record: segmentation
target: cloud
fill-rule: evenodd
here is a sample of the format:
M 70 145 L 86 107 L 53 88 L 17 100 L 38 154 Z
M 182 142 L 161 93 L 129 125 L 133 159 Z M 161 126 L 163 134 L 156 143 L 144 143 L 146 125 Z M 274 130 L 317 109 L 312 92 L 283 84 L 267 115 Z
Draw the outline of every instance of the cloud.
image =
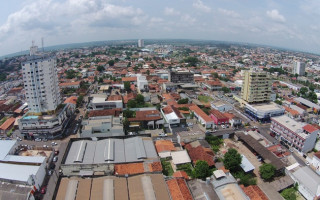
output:
M 232 10 L 228 10 L 220 8 L 217 10 L 222 14 L 226 16 L 232 17 L 236 18 L 240 16 L 238 13 Z
M 278 10 L 276 9 L 272 9 L 274 10 L 267 11 L 266 13 L 269 18 L 277 22 L 286 22 L 286 20 L 284 16 L 280 14 Z
M 181 18 L 182 21 L 188 24 L 192 24 L 197 21 L 196 20 L 196 19 L 187 14 L 185 16 L 184 14 Z
M 164 14 L 168 16 L 175 16 L 180 15 L 180 12 L 176 10 L 173 8 L 166 7 L 164 11 Z
M 192 3 L 193 7 L 203 12 L 208 13 L 212 10 L 211 9 L 209 6 L 204 5 L 202 1 L 200 0 L 196 0 L 193 4 Z

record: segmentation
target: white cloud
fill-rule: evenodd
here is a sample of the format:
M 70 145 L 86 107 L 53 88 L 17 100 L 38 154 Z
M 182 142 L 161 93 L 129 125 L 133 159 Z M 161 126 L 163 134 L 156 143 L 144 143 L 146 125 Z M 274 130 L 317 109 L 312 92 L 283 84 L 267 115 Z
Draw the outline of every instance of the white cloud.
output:
M 195 0 L 197 1 L 193 2 L 193 7 L 199 10 L 207 13 L 211 11 L 211 8 L 210 7 L 205 5 L 201 0 Z
M 175 16 L 180 15 L 180 12 L 176 10 L 173 8 L 166 7 L 164 11 L 164 14 L 170 16 Z
M 275 21 L 280 22 L 286 22 L 286 20 L 284 16 L 280 14 L 278 10 L 276 9 L 272 9 L 274 10 L 267 11 L 266 13 L 268 17 Z
M 221 14 L 232 17 L 236 18 L 240 16 L 238 13 L 232 10 L 230 10 L 219 8 L 218 10 Z

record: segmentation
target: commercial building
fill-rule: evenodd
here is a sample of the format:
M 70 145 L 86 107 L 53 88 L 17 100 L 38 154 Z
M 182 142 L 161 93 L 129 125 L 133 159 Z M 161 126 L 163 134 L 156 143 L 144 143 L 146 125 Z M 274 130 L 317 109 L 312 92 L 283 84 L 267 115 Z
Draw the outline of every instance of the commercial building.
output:
M 176 107 L 172 106 L 173 105 L 169 105 L 161 109 L 161 112 L 164 117 L 164 118 L 169 125 L 170 123 L 170 126 L 179 126 L 186 123 L 186 119 L 185 118 Z
M 170 71 L 169 76 L 169 81 L 173 83 L 193 83 L 194 81 L 194 73 L 190 71 Z
M 152 139 L 148 137 L 120 137 L 114 138 L 96 138 L 76 139 L 70 140 L 68 145 L 67 150 L 63 159 L 61 167 L 64 175 L 81 175 L 86 174 L 91 175 L 97 172 L 107 175 L 112 173 L 114 168 L 114 164 L 121 163 L 126 163 L 143 162 L 146 160 L 158 160 L 158 156 L 155 149 Z
M 144 90 L 148 89 L 148 82 L 146 78 L 147 77 L 140 74 L 138 74 L 136 78 L 137 78 L 137 86 L 140 91 L 146 91 Z
M 224 112 L 229 111 L 233 109 L 233 106 L 229 104 L 227 104 L 222 101 L 214 101 L 216 102 L 211 102 L 211 108 L 215 109 L 221 112 Z
M 217 110 L 213 109 L 211 110 L 210 111 L 210 116 L 213 120 L 216 125 L 225 124 L 229 123 L 229 118 L 227 118 L 224 114 Z
M 43 112 L 54 111 L 61 102 L 59 83 L 56 66 L 56 57 L 37 52 L 38 47 L 33 45 L 30 49 L 30 55 L 25 62 L 22 63 L 22 72 L 26 98 L 29 107 L 29 111 L 35 113 L 39 113 Z
M 312 200 L 317 199 L 320 195 L 320 179 L 319 175 L 315 173 L 312 169 L 307 166 L 301 166 L 297 163 L 294 164 L 286 168 L 286 174 L 287 174 L 296 182 L 294 183 L 298 183 L 298 190 L 302 196 L 303 195 L 307 200 Z
M 203 126 L 207 129 L 212 128 L 214 124 L 214 121 L 203 111 L 196 105 L 192 106 L 190 106 L 189 110 L 193 112 L 195 117 L 201 124 Z
M 43 181 L 46 174 L 46 157 L 38 156 L 22 156 L 14 155 L 15 150 L 17 146 L 17 140 L 0 140 L 0 181 L 3 182 L 19 185 L 33 186 L 39 190 L 42 185 Z
M 305 65 L 307 65 L 303 62 L 298 61 L 294 61 L 293 66 L 293 70 L 292 72 L 294 75 L 297 74 L 300 76 L 304 76 L 305 74 Z
M 270 101 L 271 89 L 271 80 L 269 75 L 267 72 L 261 71 L 260 71 L 249 70 L 244 72 L 244 79 L 242 89 L 241 91 L 242 99 L 250 104 L 255 103 L 259 103 L 268 102 Z
M 290 146 L 294 148 L 300 152 L 306 153 L 310 151 L 314 148 L 319 130 L 311 125 L 306 123 L 298 122 L 291 118 L 285 115 L 281 116 L 271 118 L 271 125 L 270 130 L 275 133 L 278 138 L 289 146 Z
M 251 104 L 245 103 L 245 112 L 247 115 L 249 117 L 255 120 L 262 122 L 270 122 L 271 117 L 280 116 L 284 114 L 285 113 L 285 109 L 282 107 L 272 102 L 268 103 L 254 104 Z
M 119 136 L 124 136 L 123 127 L 120 121 L 120 118 L 111 116 L 101 116 L 99 117 L 91 117 L 86 120 L 82 120 L 82 127 L 80 136 L 83 137 L 100 137 Z
M 160 128 L 163 126 L 164 122 L 164 121 L 162 118 L 161 114 L 158 110 L 154 109 L 155 110 L 146 110 L 136 111 L 135 117 L 133 118 L 128 118 L 128 120 L 130 123 L 129 127 L 132 128 L 139 128 L 137 129 L 144 128 L 152 128 L 150 129 Z
M 117 98 L 108 98 L 107 95 L 103 94 L 97 94 L 99 95 L 94 95 L 91 100 L 88 106 L 88 110 L 97 110 L 110 109 L 119 108 L 123 108 L 123 102 L 121 96 L 117 95 L 116 94 Z
M 69 178 L 65 177 L 61 179 L 60 184 L 56 192 L 55 197 L 56 200 L 74 199 L 97 199 L 130 200 L 169 200 L 171 199 L 164 179 L 162 174 L 144 174 L 140 175 L 136 175 L 127 177 L 107 176 L 88 178 L 73 177 Z

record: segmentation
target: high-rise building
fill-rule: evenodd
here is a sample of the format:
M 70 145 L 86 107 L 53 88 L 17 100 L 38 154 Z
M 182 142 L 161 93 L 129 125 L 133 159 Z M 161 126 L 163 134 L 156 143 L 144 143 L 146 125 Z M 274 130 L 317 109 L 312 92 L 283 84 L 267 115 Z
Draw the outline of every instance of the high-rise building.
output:
M 294 61 L 293 66 L 293 72 L 292 72 L 294 75 L 297 74 L 300 76 L 304 76 L 305 74 L 305 63 L 303 62 L 298 61 Z
M 144 40 L 143 39 L 139 39 L 138 42 L 138 47 L 140 48 L 144 47 Z
M 170 82 L 175 83 L 193 83 L 194 81 L 194 73 L 190 71 L 170 71 L 169 73 L 169 77 L 168 77 Z
M 270 78 L 269 73 L 263 71 L 259 71 L 249 70 L 244 72 L 244 78 L 241 92 L 242 98 L 245 101 L 250 104 L 257 103 L 269 102 L 270 101 L 271 89 L 271 82 Z
M 33 45 L 30 49 L 30 55 L 25 62 L 22 63 L 23 78 L 25 91 L 26 91 L 26 98 L 29 107 L 29 111 L 36 113 L 46 112 L 55 110 L 61 102 L 59 84 L 57 73 L 56 64 L 56 57 L 37 52 L 37 46 Z

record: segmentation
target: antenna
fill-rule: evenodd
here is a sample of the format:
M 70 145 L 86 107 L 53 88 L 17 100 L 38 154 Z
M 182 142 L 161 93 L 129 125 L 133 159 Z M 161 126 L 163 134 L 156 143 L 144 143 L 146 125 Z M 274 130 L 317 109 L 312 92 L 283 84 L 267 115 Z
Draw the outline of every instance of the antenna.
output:
M 42 52 L 44 52 L 44 38 L 42 36 L 41 40 L 42 46 Z

